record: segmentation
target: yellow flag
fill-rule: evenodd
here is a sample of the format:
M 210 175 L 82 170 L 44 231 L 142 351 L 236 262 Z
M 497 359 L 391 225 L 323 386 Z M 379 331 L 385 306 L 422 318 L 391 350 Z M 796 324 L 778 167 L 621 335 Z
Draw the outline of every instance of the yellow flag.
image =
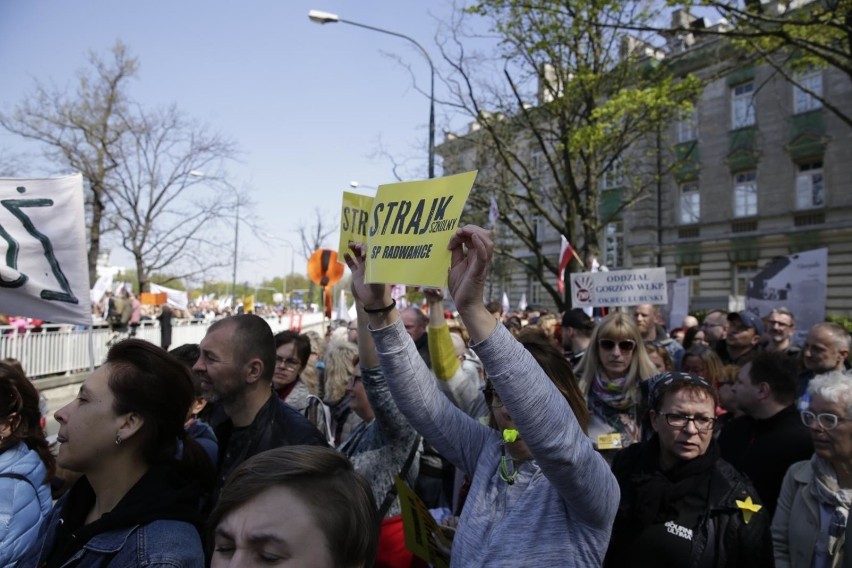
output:
M 254 295 L 250 295 L 243 298 L 243 313 L 254 313 Z
M 476 171 L 423 181 L 399 183 L 380 186 L 372 206 L 367 243 L 367 257 L 365 279 L 367 283 L 390 283 L 417 286 L 440 287 L 446 286 L 451 257 L 447 247 L 450 238 L 458 227 L 460 217 L 476 176 Z
M 349 251 L 348 245 L 350 241 L 367 243 L 370 211 L 372 207 L 373 197 L 343 191 L 343 200 L 341 212 L 341 218 L 340 237 L 338 251 L 338 262 L 345 263 L 343 255 Z

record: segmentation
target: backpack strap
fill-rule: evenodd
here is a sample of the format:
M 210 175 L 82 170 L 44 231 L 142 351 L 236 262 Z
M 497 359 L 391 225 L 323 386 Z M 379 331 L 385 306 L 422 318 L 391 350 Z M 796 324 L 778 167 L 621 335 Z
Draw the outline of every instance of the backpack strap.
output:
M 400 472 L 399 477 L 404 480 L 406 479 L 408 472 L 413 464 L 414 458 L 420 445 L 421 440 L 421 436 L 417 435 L 415 439 L 408 456 Z M 397 495 L 396 483 L 393 483 L 389 489 L 379 509 L 379 518 L 383 520 Z

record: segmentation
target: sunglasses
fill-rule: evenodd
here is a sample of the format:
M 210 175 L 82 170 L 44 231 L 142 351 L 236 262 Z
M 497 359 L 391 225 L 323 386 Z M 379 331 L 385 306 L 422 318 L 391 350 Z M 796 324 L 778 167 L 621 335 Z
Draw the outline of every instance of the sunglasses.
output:
M 609 339 L 601 339 L 597 342 L 601 348 L 607 351 L 612 351 L 617 345 L 620 351 L 625 352 L 629 352 L 634 350 L 636 345 L 635 341 L 627 339 L 627 340 L 616 341 Z

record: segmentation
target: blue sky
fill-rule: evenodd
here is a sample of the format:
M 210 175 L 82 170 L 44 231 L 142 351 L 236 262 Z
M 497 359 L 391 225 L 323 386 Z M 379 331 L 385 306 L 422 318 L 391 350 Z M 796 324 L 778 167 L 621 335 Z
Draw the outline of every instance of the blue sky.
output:
M 429 100 L 414 89 L 408 69 L 387 54 L 394 54 L 411 67 L 419 83 L 428 87 L 429 67 L 416 48 L 404 40 L 343 24 L 316 25 L 306 18 L 310 8 L 333 12 L 347 19 L 409 35 L 426 47 L 438 67 L 439 54 L 434 39 L 440 20 L 447 20 L 453 7 L 448 1 L 370 0 L 254 0 L 246 3 L 220 0 L 151 0 L 144 2 L 105 0 L 44 1 L 3 0 L 0 4 L 0 72 L 3 79 L 0 106 L 6 112 L 33 88 L 33 79 L 73 88 L 76 70 L 85 67 L 89 50 L 104 54 L 120 38 L 141 63 L 139 78 L 132 86 L 131 96 L 148 108 L 172 103 L 235 140 L 243 152 L 241 164 L 233 165 L 231 181 L 239 187 L 251 186 L 258 226 L 298 246 L 298 225 L 313 226 L 317 207 L 329 224 L 339 216 L 340 196 L 352 179 L 371 186 L 394 181 L 390 160 L 376 155 L 381 147 L 405 163 L 406 179 L 425 179 Z M 288 272 L 291 252 L 286 245 L 269 247 L 242 233 L 240 249 L 257 259 L 240 264 L 238 279 L 254 281 Z M 0 149 L 8 153 L 33 152 L 35 147 L 5 133 L 0 133 Z M 131 266 L 126 255 L 114 246 L 113 264 Z M 56 174 L 34 163 L 27 175 Z M 441 143 L 443 121 L 439 110 L 436 142 Z M 296 256 L 296 271 L 304 274 L 304 260 Z M 336 249 L 336 232 L 325 245 Z M 230 279 L 226 269 L 221 279 Z

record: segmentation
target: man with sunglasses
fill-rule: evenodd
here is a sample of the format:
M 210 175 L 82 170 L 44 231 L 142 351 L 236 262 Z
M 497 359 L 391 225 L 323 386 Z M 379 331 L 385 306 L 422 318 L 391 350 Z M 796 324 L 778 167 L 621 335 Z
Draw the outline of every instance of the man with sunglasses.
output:
M 792 464 L 809 458 L 813 452 L 813 443 L 807 429 L 803 426 L 795 402 L 795 368 L 786 356 L 780 353 L 760 352 L 753 360 L 742 367 L 732 390 L 738 406 L 745 414 L 734 419 L 723 428 L 719 438 L 721 456 L 752 480 L 764 505 L 770 513 L 774 512 L 784 475 Z

